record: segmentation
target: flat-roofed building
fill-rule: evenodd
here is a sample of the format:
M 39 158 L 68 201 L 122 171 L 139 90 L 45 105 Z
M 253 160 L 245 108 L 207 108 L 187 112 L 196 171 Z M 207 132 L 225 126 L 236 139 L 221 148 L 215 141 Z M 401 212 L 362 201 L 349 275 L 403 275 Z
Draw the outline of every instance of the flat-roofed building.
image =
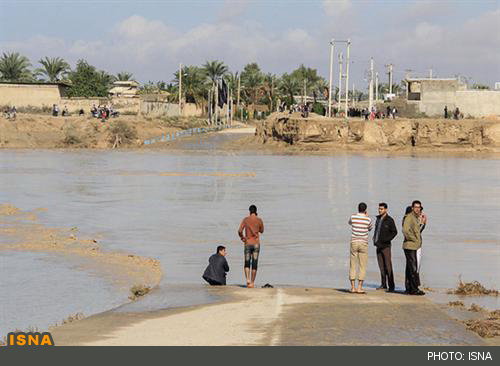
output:
M 406 91 L 407 103 L 416 105 L 417 111 L 425 114 L 428 116 L 434 116 L 443 115 L 445 106 L 447 107 L 450 114 L 458 107 L 461 112 L 464 116 L 479 117 L 494 115 L 500 115 L 500 90 L 468 90 L 467 85 L 456 78 L 407 78 L 405 81 L 407 85 Z

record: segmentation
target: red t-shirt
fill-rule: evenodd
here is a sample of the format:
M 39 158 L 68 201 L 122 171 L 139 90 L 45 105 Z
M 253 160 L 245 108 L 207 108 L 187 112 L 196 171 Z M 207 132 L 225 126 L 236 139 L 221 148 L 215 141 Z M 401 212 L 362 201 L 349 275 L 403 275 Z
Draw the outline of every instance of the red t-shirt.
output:
M 243 219 L 240 225 L 238 232 L 239 235 L 242 240 L 244 239 L 245 244 L 254 245 L 260 245 L 259 237 L 259 233 L 264 233 L 264 225 L 262 220 L 256 215 L 251 214 Z

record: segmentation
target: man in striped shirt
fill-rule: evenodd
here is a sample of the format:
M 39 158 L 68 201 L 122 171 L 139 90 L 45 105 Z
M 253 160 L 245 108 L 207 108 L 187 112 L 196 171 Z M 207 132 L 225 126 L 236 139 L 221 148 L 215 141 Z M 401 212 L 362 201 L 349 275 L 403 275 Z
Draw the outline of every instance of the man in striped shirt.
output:
M 351 226 L 350 260 L 350 266 L 349 275 L 351 286 L 351 293 L 365 294 L 362 287 L 366 272 L 366 268 L 368 257 L 368 233 L 372 228 L 372 221 L 370 217 L 368 217 L 366 203 L 362 202 L 358 204 L 358 213 L 350 216 L 349 223 Z M 356 278 L 358 281 L 358 287 L 355 286 Z

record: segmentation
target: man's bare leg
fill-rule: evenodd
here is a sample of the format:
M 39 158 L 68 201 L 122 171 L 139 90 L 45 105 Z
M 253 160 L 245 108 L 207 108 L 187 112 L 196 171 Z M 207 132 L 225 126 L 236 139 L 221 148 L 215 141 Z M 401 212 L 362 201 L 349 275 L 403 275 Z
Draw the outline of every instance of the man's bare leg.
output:
M 252 269 L 251 274 L 251 284 L 253 288 L 255 284 L 256 275 L 257 271 L 256 269 Z
M 362 287 L 363 285 L 363 280 L 358 280 L 358 286 L 357 291 L 358 293 L 362 293 L 364 292 Z
M 355 280 L 350 280 L 351 286 L 351 290 L 349 291 L 353 293 L 356 292 L 355 284 Z
M 246 280 L 246 284 L 248 288 L 250 283 L 251 283 L 250 274 L 250 268 L 248 267 L 244 267 L 244 272 Z

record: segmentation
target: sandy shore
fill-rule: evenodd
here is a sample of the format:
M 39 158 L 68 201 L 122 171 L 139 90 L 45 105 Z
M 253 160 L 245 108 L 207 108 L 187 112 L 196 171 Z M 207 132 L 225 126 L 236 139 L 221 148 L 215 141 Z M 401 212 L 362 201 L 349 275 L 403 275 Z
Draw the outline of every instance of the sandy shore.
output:
M 202 345 L 206 346 L 221 345 L 484 345 L 489 344 L 474 333 L 467 330 L 463 324 L 451 318 L 441 308 L 424 297 L 407 296 L 400 294 L 389 294 L 373 290 L 364 295 L 351 294 L 346 291 L 320 288 L 295 288 L 249 289 L 238 287 L 209 288 L 228 300 L 213 304 L 149 312 L 127 311 L 127 307 L 90 317 L 80 321 L 51 329 L 56 345 Z

